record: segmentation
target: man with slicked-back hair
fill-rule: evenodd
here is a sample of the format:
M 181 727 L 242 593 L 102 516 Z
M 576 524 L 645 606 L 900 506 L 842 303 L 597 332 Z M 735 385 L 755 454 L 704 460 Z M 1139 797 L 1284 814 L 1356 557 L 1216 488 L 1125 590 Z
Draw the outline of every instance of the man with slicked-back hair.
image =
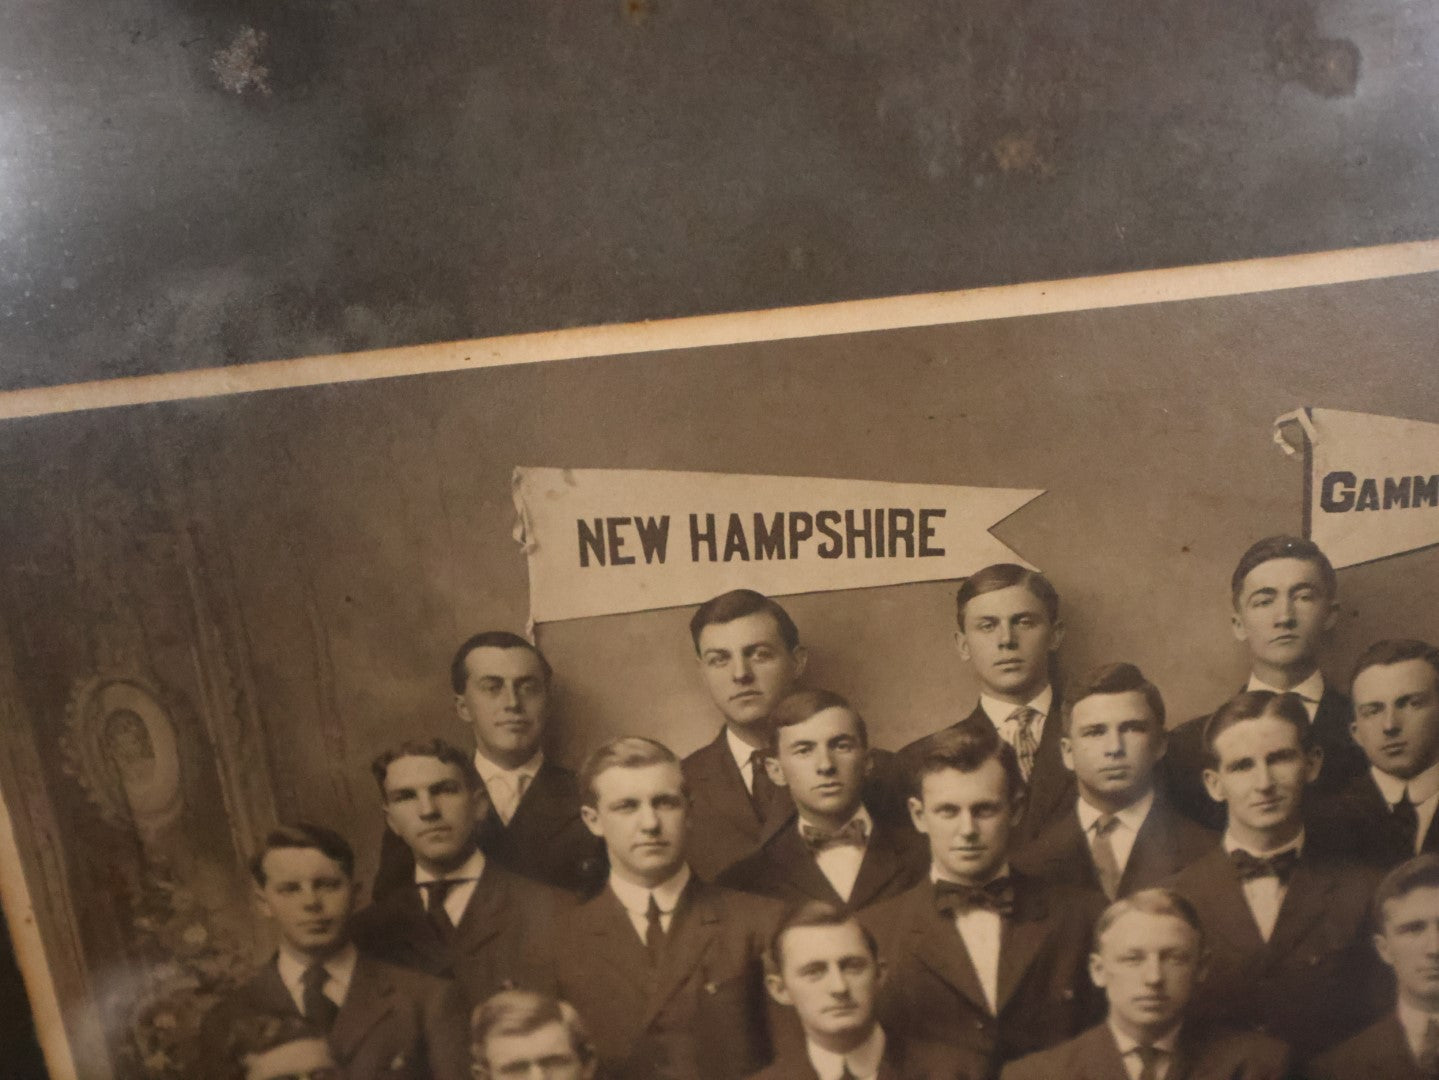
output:
M 988 566 L 967 577 L 956 594 L 956 647 L 961 659 L 971 665 L 979 685 L 979 700 L 974 709 L 961 721 L 909 744 L 899 752 L 888 785 L 900 801 L 913 794 L 911 781 L 920 762 L 937 736 L 971 726 L 994 730 L 1015 751 L 1026 790 L 1013 839 L 1017 846 L 1032 840 L 1052 821 L 1072 810 L 1076 789 L 1073 775 L 1061 761 L 1060 697 L 1052 679 L 1052 666 L 1066 630 L 1060 616 L 1060 598 L 1050 581 L 1037 571 L 1007 563 Z
M 579 820 L 579 798 L 574 773 L 547 758 L 544 743 L 549 736 L 553 673 L 549 662 L 534 644 L 510 631 L 490 630 L 472 635 L 456 650 L 448 672 L 457 718 L 474 738 L 474 764 L 486 791 L 487 809 L 478 826 L 478 843 L 488 858 L 516 873 L 583 896 L 597 887 L 604 877 L 603 852 Z M 415 867 L 408 848 L 388 829 L 382 838 L 380 864 L 371 894 L 377 899 L 410 882 Z
M 1365 770 L 1364 758 L 1350 735 L 1352 708 L 1349 698 L 1327 682 L 1319 666 L 1322 647 L 1338 619 L 1337 579 L 1332 564 L 1320 548 L 1310 540 L 1284 535 L 1265 537 L 1249 547 L 1240 558 L 1230 579 L 1232 632 L 1247 651 L 1251 673 L 1242 690 L 1297 694 L 1313 729 L 1312 742 L 1323 754 L 1310 808 Z M 1182 722 L 1170 732 L 1168 751 L 1160 767 L 1161 782 L 1176 807 L 1189 818 L 1215 830 L 1225 827 L 1225 810 L 1208 796 L 1203 776 L 1206 765 L 1205 728 L 1209 715 Z
M 1158 689 L 1133 664 L 1119 663 L 1098 667 L 1068 684 L 1063 715 L 1062 757 L 1078 781 L 1078 797 L 1073 811 L 1054 821 L 1016 856 L 1016 865 L 1050 880 L 1097 888 L 1111 900 L 1164 881 L 1217 845 L 1219 836 L 1176 812 L 1154 782 L 1155 767 L 1165 753 L 1164 704 Z

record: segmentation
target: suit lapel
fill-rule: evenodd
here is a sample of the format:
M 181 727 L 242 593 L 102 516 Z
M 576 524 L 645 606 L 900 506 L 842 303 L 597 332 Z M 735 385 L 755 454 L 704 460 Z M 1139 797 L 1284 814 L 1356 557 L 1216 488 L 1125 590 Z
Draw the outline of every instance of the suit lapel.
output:
M 1202 867 L 1201 887 L 1197 894 L 1210 915 L 1209 927 L 1218 935 L 1225 938 L 1244 955 L 1252 955 L 1262 950 L 1265 944 L 1244 895 L 1240 881 L 1232 863 L 1221 847 L 1195 864 L 1196 869 Z
M 1079 1035 L 1076 1057 L 1080 1070 L 1071 1080 L 1129 1080 L 1129 1075 L 1112 1032 L 1106 1022 Z M 1171 1067 L 1167 1075 L 1167 1080 L 1180 1080 L 1183 1074 L 1175 1067 Z
M 329 1037 L 330 1046 L 343 1064 L 352 1058 L 365 1037 L 394 1007 L 395 988 L 383 971 L 362 955 L 356 963 L 345 1000 L 338 1013 Z
M 576 813 L 566 796 L 561 781 L 562 773 L 546 761 L 526 789 L 507 828 L 512 835 L 526 837 L 525 844 L 542 842 L 566 827 Z
M 646 997 L 648 976 L 647 959 L 644 948 L 627 913 L 612 890 L 606 886 L 600 894 L 581 908 L 579 914 L 586 932 L 583 936 L 596 950 L 597 960 L 596 970 L 617 973 L 630 984 L 641 1002 Z
M 743 778 L 729 748 L 725 729 L 723 725 L 716 739 L 709 746 L 710 753 L 704 756 L 700 779 L 710 793 L 709 805 L 723 814 L 744 830 L 747 835 L 758 838 L 761 832 L 761 822 Z
M 1003 924 L 998 971 L 996 1012 L 1001 1012 L 1013 996 L 1030 965 L 1046 940 L 1048 907 L 1042 888 L 1032 879 L 1017 875 L 1013 877 L 1015 893 L 1015 910 L 1012 917 Z
M 279 974 L 276 961 L 273 957 L 245 986 L 245 998 L 261 1011 L 281 1015 L 300 1015 L 299 1010 Z
M 1293 872 L 1285 892 L 1269 944 L 1270 951 L 1277 955 L 1286 955 L 1295 948 L 1315 922 L 1324 917 L 1329 895 L 1334 885 L 1334 879 L 1302 857 Z
M 1060 750 L 1062 731 L 1059 703 L 1061 699 L 1059 688 L 1053 687 L 1053 703 L 1044 725 L 1028 787 L 1028 796 L 1025 812 L 1025 821 L 1034 823 L 1027 831 L 1033 836 L 1040 824 L 1050 819 L 1058 802 L 1067 801 L 1073 790 L 1073 775 L 1064 766 Z
M 866 905 L 879 895 L 904 869 L 897 847 L 896 838 L 887 830 L 877 826 L 870 836 L 848 903 L 851 908 L 857 909 Z
M 692 878 L 682 895 L 674 913 L 652 992 L 647 1001 L 641 1027 L 647 1027 L 656 1017 L 667 1002 L 701 967 L 705 956 L 720 934 L 722 918 L 718 902 Z
M 490 940 L 500 933 L 504 925 L 503 915 L 510 899 L 510 890 L 503 874 L 493 863 L 487 863 L 463 912 L 456 930 L 455 952 L 460 955 L 468 955 L 478 951 Z
M 792 817 L 789 821 L 767 846 L 767 857 L 793 888 L 813 899 L 837 903 L 844 903 L 820 868 L 814 855 L 800 836 L 797 817 Z
M 933 885 L 929 884 L 914 892 L 910 931 L 910 953 L 986 1015 L 991 1011 L 972 961 L 955 924 L 935 909 Z
M 1182 868 L 1172 835 L 1175 824 L 1174 812 L 1165 802 L 1161 794 L 1156 791 L 1153 803 L 1136 836 L 1119 885 L 1120 893 L 1126 895 L 1134 890 L 1141 881 L 1159 881 L 1167 878 Z

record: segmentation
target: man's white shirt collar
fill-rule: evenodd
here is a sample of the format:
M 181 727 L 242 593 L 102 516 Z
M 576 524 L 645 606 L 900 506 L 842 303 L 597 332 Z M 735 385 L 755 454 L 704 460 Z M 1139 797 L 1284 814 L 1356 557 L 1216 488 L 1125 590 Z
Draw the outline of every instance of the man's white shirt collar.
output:
M 1439 762 L 1408 781 L 1404 780 L 1371 766 L 1371 775 L 1386 801 L 1392 805 L 1400 801 L 1407 787 L 1410 801 L 1417 806 L 1424 803 L 1439 794 Z
M 1146 1045 L 1120 1029 L 1111 1019 L 1108 1024 L 1122 1060 L 1126 1062 L 1126 1070 L 1131 1075 L 1138 1075 L 1138 1069 L 1129 1069 L 1128 1056 L 1141 1046 Z M 1167 1054 L 1169 1063 L 1173 1061 L 1180 1028 L 1177 1023 L 1168 1033 L 1147 1044 Z M 1169 1075 L 1172 1071 L 1171 1067 L 1164 1075 Z
M 981 692 L 979 699 L 980 706 L 986 715 L 996 727 L 1001 726 L 1020 707 Z M 1053 702 L 1054 691 L 1052 686 L 1047 686 L 1026 705 L 1041 715 L 1036 726 L 1036 737 L 1045 720 L 1049 717 Z
M 820 1080 L 839 1080 L 847 1065 L 851 1074 L 860 1080 L 878 1075 L 887 1041 L 882 1029 L 877 1023 L 870 1036 L 860 1045 L 846 1054 L 839 1054 L 826 1049 L 807 1039 L 806 1043 L 809 1060 Z
M 329 977 L 321 992 L 337 1005 L 342 1005 L 346 998 L 358 958 L 358 951 L 351 943 L 322 963 Z M 278 952 L 277 967 L 280 978 L 303 1015 L 303 976 L 313 961 L 290 950 L 282 944 Z
M 1296 694 L 1307 703 L 1317 707 L 1325 691 L 1325 682 L 1321 671 L 1316 670 L 1311 676 L 1287 691 Z M 1252 673 L 1246 686 L 1246 691 L 1266 691 L 1274 693 L 1282 693 L 1287 692 L 1262 680 Z M 1312 719 L 1314 710 L 1310 710 Z
M 654 895 L 657 904 L 663 914 L 672 913 L 692 875 L 687 864 L 682 866 L 673 876 L 657 886 L 650 888 L 623 879 L 612 872 L 609 878 L 609 886 L 623 907 L 633 916 L 644 918 L 647 914 L 650 895 Z
M 544 763 L 543 750 L 538 750 L 528 761 L 513 769 L 508 769 L 494 762 L 477 750 L 474 756 L 474 764 L 483 782 L 488 786 L 498 777 L 513 783 L 516 777 L 525 776 L 531 784 Z
M 847 827 L 856 820 L 863 822 L 863 829 L 866 840 L 872 835 L 874 828 L 873 819 L 866 807 L 862 803 L 858 809 L 839 831 Z M 803 810 L 797 808 L 797 817 L 796 828 L 798 829 L 805 825 L 825 833 L 832 832 L 829 828 L 810 821 L 804 816 Z
M 477 850 L 461 865 L 449 873 L 436 874 L 425 869 L 417 864 L 415 870 L 415 881 L 418 886 L 438 880 L 477 881 L 482 876 L 486 863 L 483 853 Z
M 1305 833 L 1302 827 L 1297 836 L 1289 842 L 1277 848 L 1264 851 L 1257 851 L 1241 843 L 1235 839 L 1226 830 L 1222 842 L 1223 849 L 1227 854 L 1241 849 L 1254 857 L 1267 858 L 1293 849 L 1302 852 L 1305 839 Z
M 1154 793 L 1153 788 L 1129 806 L 1114 813 L 1121 826 L 1134 833 L 1138 832 L 1154 803 Z M 1083 830 L 1087 834 L 1093 831 L 1095 824 L 1105 813 L 1094 807 L 1081 797 L 1077 801 L 1078 816 Z

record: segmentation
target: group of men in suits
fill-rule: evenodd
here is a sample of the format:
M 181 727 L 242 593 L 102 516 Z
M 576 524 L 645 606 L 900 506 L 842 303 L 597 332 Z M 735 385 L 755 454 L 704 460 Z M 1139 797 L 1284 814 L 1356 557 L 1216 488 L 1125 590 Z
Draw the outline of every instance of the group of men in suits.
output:
M 312 1022 L 346 1076 L 453 1075 L 458 1046 L 491 1075 L 547 1075 L 659 1080 L 984 1078 L 1061 1075 L 1158 1080 L 1299 1075 L 1322 1064 L 1326 1080 L 1357 1078 L 1345 1039 L 1388 1040 L 1424 1076 L 1429 993 L 1405 993 L 1406 971 L 1439 984 L 1439 946 L 1413 943 L 1439 933 L 1439 880 L 1378 887 L 1383 925 L 1372 937 L 1367 919 L 1380 875 L 1439 844 L 1439 652 L 1419 641 L 1381 641 L 1362 654 L 1351 681 L 1354 706 L 1319 674 L 1319 650 L 1338 613 L 1335 575 L 1323 553 L 1307 540 L 1273 536 L 1243 554 L 1231 582 L 1234 633 L 1249 651 L 1253 675 L 1236 698 L 1167 732 L 1163 696 L 1134 664 L 1107 664 L 1059 688 L 1052 674 L 1064 631 L 1058 594 L 1041 573 L 1004 563 L 973 573 L 958 590 L 956 644 L 981 689 L 970 715 L 889 755 L 872 747 L 864 717 L 840 694 L 800 686 L 807 659 L 795 622 L 774 599 L 741 589 L 701 604 L 689 626 L 703 681 L 724 722 L 715 739 L 681 760 L 660 742 L 630 735 L 605 743 L 573 775 L 544 758 L 552 671 L 535 645 L 515 635 L 490 631 L 465 641 L 451 666 L 456 712 L 475 738 L 473 754 L 439 741 L 401 743 L 373 763 L 387 827 L 371 906 L 354 913 L 353 858 L 340 838 L 310 825 L 278 830 L 254 864 L 257 894 L 281 941 L 275 960 L 206 1021 L 209 1054 L 256 1009 Z M 362 1048 L 355 1035 L 372 980 L 382 981 L 398 1034 Z

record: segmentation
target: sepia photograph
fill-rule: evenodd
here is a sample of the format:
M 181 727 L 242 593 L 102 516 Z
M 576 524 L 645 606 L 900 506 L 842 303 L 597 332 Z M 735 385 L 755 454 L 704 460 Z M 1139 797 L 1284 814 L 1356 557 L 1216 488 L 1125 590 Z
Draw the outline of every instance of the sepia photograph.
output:
M 427 346 L 0 394 L 0 889 L 52 1077 L 86 1080 L 508 1080 L 1359 1080 L 1439 1077 L 1439 307 L 1439 249 L 1430 243 Z

